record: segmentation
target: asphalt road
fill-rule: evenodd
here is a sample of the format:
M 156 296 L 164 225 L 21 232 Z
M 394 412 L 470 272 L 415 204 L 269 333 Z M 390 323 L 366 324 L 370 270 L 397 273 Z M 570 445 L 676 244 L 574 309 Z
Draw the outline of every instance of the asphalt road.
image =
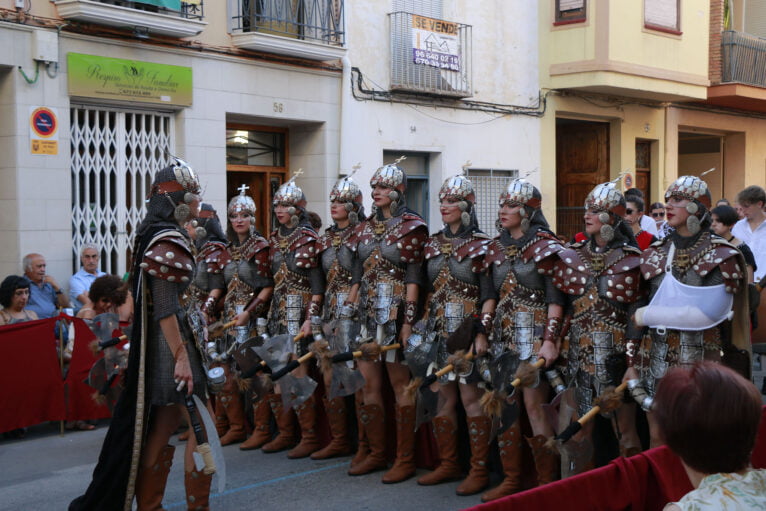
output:
M 479 495 L 461 498 L 454 493 L 457 482 L 431 487 L 418 486 L 414 478 L 396 485 L 385 485 L 380 482 L 382 472 L 358 477 L 346 476 L 349 457 L 320 461 L 287 459 L 285 453 L 265 454 L 259 451 L 240 451 L 236 445 L 223 447 L 227 468 L 226 490 L 218 494 L 216 490 L 217 481 L 214 477 L 211 510 L 345 510 L 403 510 L 458 510 L 480 503 Z M 16 511 L 37 510 L 65 510 L 71 500 L 83 492 L 90 479 L 108 424 L 103 420 L 95 431 L 66 432 L 64 436 L 59 435 L 58 424 L 42 424 L 29 429 L 25 438 L 20 440 L 0 440 L 0 510 Z M 165 494 L 164 507 L 169 510 L 186 510 L 183 483 L 183 448 L 178 446 Z M 171 443 L 180 445 L 175 436 Z M 426 472 L 419 469 L 418 475 Z

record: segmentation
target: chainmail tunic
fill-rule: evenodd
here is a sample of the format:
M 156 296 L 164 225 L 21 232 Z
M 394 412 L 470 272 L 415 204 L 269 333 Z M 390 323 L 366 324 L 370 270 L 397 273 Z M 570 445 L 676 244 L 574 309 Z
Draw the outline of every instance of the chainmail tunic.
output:
M 200 356 L 195 346 L 185 312 L 181 306 L 180 298 L 189 284 L 168 282 L 162 279 L 144 275 L 148 280 L 149 293 L 151 297 L 149 316 L 151 320 L 148 325 L 147 362 L 150 376 L 148 384 L 151 390 L 151 405 L 183 404 L 186 391 L 180 392 L 176 390 L 177 385 L 174 380 L 175 360 L 168 344 L 160 328 L 159 320 L 175 315 L 178 321 L 181 338 L 185 344 L 193 376 L 194 393 L 204 400 L 206 383 Z
M 360 329 L 359 321 L 348 317 L 340 319 L 340 311 L 347 299 L 351 286 L 355 269 L 355 261 L 354 254 L 345 242 L 353 232 L 354 227 L 348 227 L 342 230 L 330 228 L 324 233 L 317 244 L 322 251 L 319 255 L 322 272 L 326 279 L 325 287 L 326 291 L 322 317 L 325 333 L 331 332 L 327 339 L 330 344 L 331 349 L 338 351 L 347 351 L 358 336 Z

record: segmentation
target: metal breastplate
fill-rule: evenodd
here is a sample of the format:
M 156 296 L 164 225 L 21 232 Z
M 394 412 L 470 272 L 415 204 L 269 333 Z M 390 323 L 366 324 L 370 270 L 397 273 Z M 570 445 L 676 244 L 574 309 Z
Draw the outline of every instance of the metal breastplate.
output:
M 473 261 L 468 257 L 459 262 L 456 258 L 440 255 L 428 260 L 427 267 L 428 278 L 434 287 L 434 291 L 429 306 L 429 330 L 438 330 L 443 336 L 447 336 L 457 330 L 466 316 L 476 310 L 479 293 L 479 287 L 478 275 L 472 271 Z
M 326 276 L 326 289 L 325 293 L 327 302 L 324 308 L 324 320 L 329 321 L 339 317 L 340 313 L 340 309 L 344 304 L 348 296 L 351 285 L 352 272 L 351 274 L 352 253 L 347 247 L 341 246 L 339 250 L 331 246 L 321 254 L 321 264 Z
M 274 335 L 285 330 L 292 335 L 297 335 L 304 319 L 304 312 L 311 295 L 311 290 L 307 271 L 296 266 L 294 255 L 275 250 L 272 254 L 272 269 L 274 276 L 274 290 L 269 318 L 269 332 Z

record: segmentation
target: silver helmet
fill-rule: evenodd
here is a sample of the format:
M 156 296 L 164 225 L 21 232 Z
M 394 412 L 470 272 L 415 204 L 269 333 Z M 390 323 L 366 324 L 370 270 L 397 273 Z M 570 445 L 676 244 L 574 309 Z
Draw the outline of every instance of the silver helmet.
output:
M 614 238 L 615 232 L 615 228 L 622 220 L 626 212 L 626 202 L 624 196 L 616 187 L 616 181 L 598 184 L 587 196 L 585 202 L 585 210 L 597 212 L 599 220 L 602 224 L 600 231 L 601 238 L 608 242 Z
M 406 186 L 405 181 L 406 175 L 402 168 L 396 163 L 391 164 L 387 164 L 380 167 L 376 170 L 370 180 L 370 184 L 371 188 L 380 185 L 395 189 Z M 402 188 L 400 191 L 404 191 Z
M 173 167 L 173 171 L 177 182 L 183 186 L 184 191 L 192 194 L 199 195 L 201 191 L 201 187 L 197 175 L 189 164 L 180 158 L 174 157 L 175 163 Z
M 707 183 L 698 176 L 682 176 L 675 180 L 668 188 L 665 194 L 666 201 L 672 197 L 678 197 L 692 201 L 696 201 L 700 203 L 708 209 L 711 207 L 711 195 Z
M 463 174 L 457 174 L 446 179 L 440 189 L 438 197 L 440 201 L 450 198 L 473 203 L 475 200 L 475 195 L 473 186 L 470 180 Z
M 275 194 L 272 202 L 274 206 L 281 205 L 279 204 L 286 205 L 293 207 L 305 208 L 307 201 L 302 189 L 295 184 L 294 180 L 297 175 L 296 175 L 287 182 L 281 185 Z
M 247 186 L 243 185 L 239 189 L 240 193 L 231 199 L 227 208 L 227 212 L 230 217 L 233 214 L 243 212 L 248 214 L 252 217 L 254 217 L 256 210 L 256 206 L 254 200 L 248 195 L 246 195 Z
M 533 185 L 522 178 L 517 178 L 512 181 L 500 195 L 499 200 L 499 206 L 501 207 L 507 203 L 513 206 L 528 206 L 534 209 L 539 209 L 541 205 L 541 195 L 538 189 Z
M 359 185 L 349 176 L 340 179 L 336 182 L 331 191 L 329 196 L 330 202 L 335 201 L 347 203 L 352 202 L 362 203 L 362 194 Z

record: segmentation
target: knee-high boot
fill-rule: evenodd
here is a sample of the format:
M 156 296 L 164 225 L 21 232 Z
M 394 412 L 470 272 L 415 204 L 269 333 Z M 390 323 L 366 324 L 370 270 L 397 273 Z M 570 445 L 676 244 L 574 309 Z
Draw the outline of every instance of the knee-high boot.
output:
M 301 431 L 301 439 L 299 443 L 296 447 L 289 451 L 287 457 L 293 459 L 304 458 L 321 448 L 316 433 L 316 403 L 313 395 L 297 407 L 296 411 Z
M 498 486 L 482 495 L 482 502 L 488 502 L 515 493 L 521 489 L 521 470 L 522 462 L 521 431 L 518 419 L 513 425 L 498 437 L 498 447 L 503 469 L 504 479 Z
M 532 451 L 537 473 L 538 485 L 542 485 L 559 479 L 560 467 L 561 463 L 559 454 L 555 449 L 546 445 L 547 440 L 544 435 L 537 435 L 526 439 Z
M 384 475 L 382 479 L 383 483 L 388 484 L 397 483 L 408 479 L 415 474 L 414 448 L 415 436 L 415 418 L 416 413 L 415 406 L 411 405 L 396 407 L 396 421 L 397 449 L 396 458 L 392 467 Z
M 246 432 L 244 426 L 244 408 L 241 394 L 237 389 L 232 392 L 227 392 L 219 394 L 227 416 L 229 424 L 229 430 L 219 439 L 222 446 L 228 445 L 234 443 L 242 442 L 246 436 Z
M 358 441 L 357 450 L 351 461 L 351 467 L 363 462 L 369 453 L 370 449 L 368 444 L 367 435 L 364 422 L 362 420 L 362 409 L 363 405 L 361 399 L 357 399 L 355 403 L 356 406 L 355 413 L 357 421 L 357 431 Z
M 458 462 L 457 447 L 457 427 L 449 417 L 435 417 L 433 421 L 433 431 L 436 441 L 440 458 L 440 464 L 435 470 L 419 478 L 417 483 L 421 485 L 434 485 L 459 479 L 462 477 L 462 471 Z
M 222 399 L 224 394 L 220 392 L 215 395 L 214 409 L 215 417 L 215 425 L 219 438 L 225 435 L 229 428 L 229 424 L 224 405 Z
M 187 500 L 187 509 L 190 511 L 209 511 L 209 497 L 212 478 L 212 474 L 208 475 L 201 471 L 194 470 L 185 472 L 185 488 Z
M 294 412 L 290 407 L 285 411 L 280 394 L 270 394 L 269 397 L 272 412 L 276 420 L 278 432 L 277 436 L 271 441 L 262 446 L 262 451 L 266 453 L 270 453 L 282 451 L 295 445 L 296 441 L 294 418 Z
M 472 495 L 485 489 L 489 482 L 489 472 L 487 466 L 489 447 L 491 420 L 486 416 L 476 416 L 468 418 L 468 427 L 471 451 L 470 470 L 468 476 L 458 487 L 455 492 L 459 495 Z
M 160 452 L 157 460 L 148 467 L 140 466 L 136 480 L 135 495 L 138 511 L 162 511 L 162 501 L 167 480 L 172 464 L 175 447 L 167 444 Z
M 316 460 L 329 458 L 346 455 L 350 452 L 350 446 L 348 438 L 347 414 L 345 398 L 339 397 L 329 400 L 325 397 L 324 402 L 329 424 L 332 439 L 328 445 L 312 454 L 311 458 Z
M 251 450 L 260 448 L 271 439 L 270 424 L 271 412 L 271 408 L 269 400 L 269 394 L 258 398 L 253 404 L 253 416 L 254 428 L 250 437 L 239 446 L 239 450 Z
M 362 405 L 360 408 L 359 416 L 362 423 L 370 450 L 363 460 L 356 464 L 351 466 L 348 472 L 349 475 L 364 475 L 379 470 L 385 469 L 387 466 L 385 455 L 386 441 L 385 430 L 384 413 L 381 406 L 372 404 L 374 405 Z

